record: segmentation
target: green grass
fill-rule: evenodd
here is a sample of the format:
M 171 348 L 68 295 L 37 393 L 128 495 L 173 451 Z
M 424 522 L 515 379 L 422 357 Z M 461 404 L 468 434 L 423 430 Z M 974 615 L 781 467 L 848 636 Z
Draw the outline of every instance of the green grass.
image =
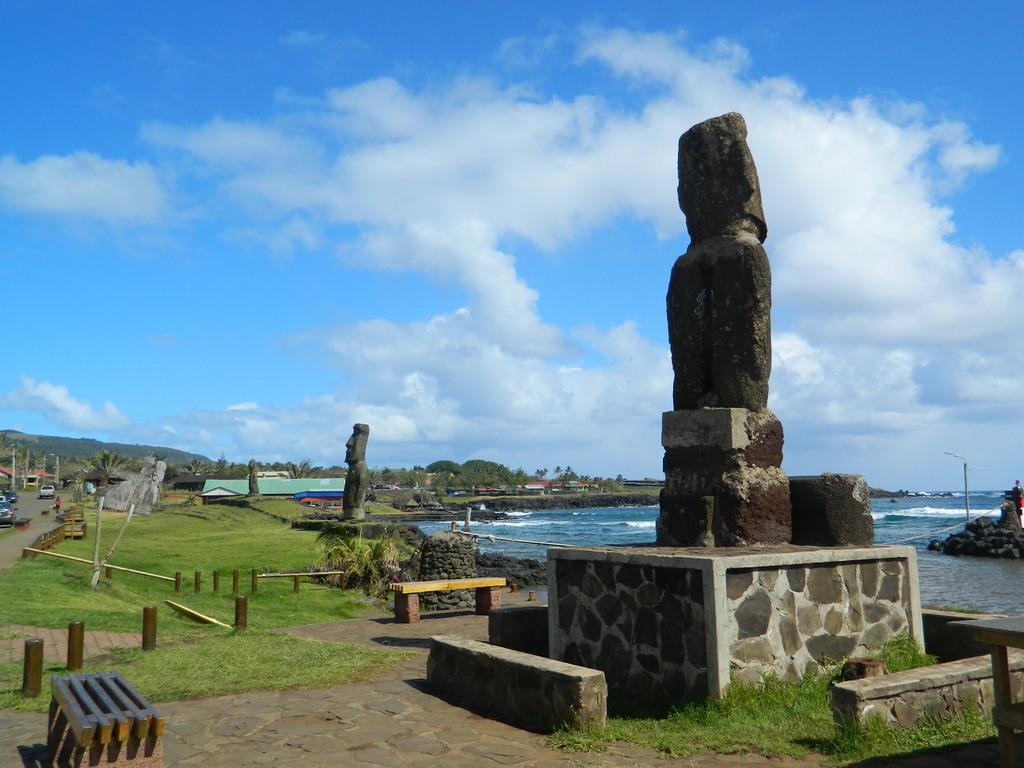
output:
M 552 735 L 551 744 L 567 751 L 602 751 L 609 742 L 621 741 L 657 750 L 671 756 L 684 756 L 706 751 L 728 754 L 751 753 L 777 757 L 803 757 L 814 754 L 840 765 L 966 743 L 996 735 L 990 720 L 968 707 L 963 717 L 942 721 L 927 719 L 915 728 L 898 729 L 873 721 L 866 727 L 836 728 L 831 713 L 831 689 L 838 671 L 838 664 L 823 674 L 809 673 L 799 680 L 772 678 L 757 686 L 733 683 L 724 697 L 682 706 L 662 718 L 610 718 L 605 729 L 590 727 Z M 900 637 L 891 641 L 877 654 L 885 658 L 891 671 L 929 664 L 934 660 L 923 653 L 912 638 Z
M 148 517 L 134 517 L 110 561 L 116 565 L 172 577 L 177 570 L 182 573 L 182 592 L 175 593 L 173 583 L 115 571 L 110 580 L 101 577 L 99 590 L 90 589 L 91 566 L 43 555 L 18 561 L 15 566 L 0 573 L 0 586 L 6 598 L 0 604 L 0 625 L 17 624 L 58 628 L 79 620 L 86 622 L 86 630 L 139 631 L 142 606 L 159 605 L 158 636 L 192 635 L 204 628 L 173 613 L 162 601 L 169 599 L 230 624 L 234 617 L 234 597 L 231 593 L 231 572 L 240 569 L 240 592 L 249 596 L 249 625 L 253 628 L 270 628 L 352 618 L 374 609 L 356 593 L 315 585 L 304 579 L 298 594 L 293 594 L 292 578 L 261 579 L 256 594 L 250 594 L 250 571 L 271 572 L 299 569 L 316 560 L 316 532 L 295 530 L 262 508 L 257 510 L 215 505 L 174 507 Z M 85 514 L 89 525 L 89 539 L 63 542 L 55 552 L 88 559 L 93 557 L 95 511 Z M 126 516 L 107 512 L 102 517 L 101 555 L 108 550 Z M 220 595 L 212 594 L 214 569 L 221 573 Z M 194 593 L 195 571 L 203 573 L 200 593 Z
M 382 604 L 366 600 L 357 592 L 315 585 L 303 578 L 299 593 L 294 593 L 292 578 L 261 579 L 256 594 L 250 593 L 250 573 L 301 569 L 316 560 L 315 531 L 292 530 L 284 521 L 296 506 L 290 502 L 262 501 L 253 509 L 217 505 L 199 506 L 183 504 L 146 517 L 134 517 L 112 557 L 112 564 L 167 576 L 182 572 L 182 592 L 176 593 L 172 582 L 116 571 L 110 580 L 101 577 L 97 591 L 89 587 L 92 566 L 42 555 L 22 560 L 0 573 L 0 627 L 15 625 L 63 628 L 71 621 L 84 621 L 86 630 L 141 633 L 142 607 L 158 606 L 157 649 L 146 653 L 132 649 L 119 650 L 103 668 L 117 668 L 146 695 L 158 701 L 239 691 L 323 686 L 368 678 L 383 667 L 409 656 L 405 653 L 309 641 L 266 632 L 275 628 L 382 614 Z M 240 570 L 240 592 L 248 596 L 248 632 L 195 623 L 173 612 L 163 601 L 172 600 L 231 625 L 234 618 L 234 597 L 231 593 L 231 571 Z M 43 704 L 20 701 L 21 660 L 0 666 L 0 707 L 37 707 Z M 94 554 L 95 508 L 87 513 L 89 540 L 64 542 L 54 551 L 90 560 Z M 101 557 L 113 543 L 125 518 L 124 514 L 103 513 L 100 540 Z M 220 595 L 212 593 L 212 571 L 221 571 Z M 201 592 L 194 592 L 195 571 L 203 572 Z M 64 672 L 62 664 L 47 671 Z
M 100 664 L 87 665 L 83 672 L 119 670 L 153 702 L 159 702 L 256 690 L 283 690 L 291 688 L 320 688 L 372 679 L 377 673 L 411 654 L 323 642 L 264 632 L 222 630 L 222 634 L 203 638 L 192 644 L 157 648 L 147 653 L 135 648 L 116 649 Z M 35 699 L 23 699 L 21 695 L 22 666 L 20 660 L 0 665 L 0 708 L 28 711 L 45 711 L 49 699 L 48 692 Z M 44 681 L 52 674 L 65 674 L 63 663 L 45 664 Z

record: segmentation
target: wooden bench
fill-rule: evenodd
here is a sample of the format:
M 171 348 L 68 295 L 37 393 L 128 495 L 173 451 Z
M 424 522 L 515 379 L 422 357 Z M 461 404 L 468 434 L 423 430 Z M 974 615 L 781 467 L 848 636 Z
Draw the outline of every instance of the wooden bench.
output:
M 47 740 L 48 753 L 55 766 L 131 766 L 135 768 L 160 768 L 162 764 L 162 742 L 160 738 L 165 729 L 165 720 L 143 696 L 117 672 L 101 672 L 93 674 L 75 674 L 51 677 L 52 700 L 50 704 Z
M 474 589 L 476 600 L 476 614 L 487 615 L 493 610 L 500 608 L 500 595 L 499 588 L 506 585 L 506 579 L 502 577 L 480 577 L 446 580 L 390 583 L 389 590 L 395 593 L 395 620 L 400 623 L 413 623 L 419 621 L 419 593 Z

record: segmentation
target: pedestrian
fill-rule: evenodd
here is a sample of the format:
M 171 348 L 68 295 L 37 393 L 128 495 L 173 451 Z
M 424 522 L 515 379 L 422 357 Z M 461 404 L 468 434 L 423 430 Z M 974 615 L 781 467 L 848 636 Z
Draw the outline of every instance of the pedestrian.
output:
M 55 499 L 54 506 L 54 510 L 59 513 L 61 506 L 62 501 L 59 497 Z
M 1020 480 L 1016 480 L 1014 488 L 1010 492 L 1009 496 L 1014 505 L 1014 508 L 1018 517 L 1018 521 L 1022 521 L 1022 505 L 1024 505 L 1024 488 L 1022 488 Z

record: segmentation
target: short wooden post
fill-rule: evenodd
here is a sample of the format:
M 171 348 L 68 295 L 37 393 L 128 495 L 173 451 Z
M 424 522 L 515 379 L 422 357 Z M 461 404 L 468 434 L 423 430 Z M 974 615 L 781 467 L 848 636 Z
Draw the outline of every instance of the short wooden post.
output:
M 237 569 L 232 571 L 232 594 L 238 595 L 239 590 L 239 583 L 240 573 Z
M 105 571 L 105 577 L 108 581 L 112 580 L 113 574 L 114 573 L 112 568 L 106 566 Z
M 145 606 L 143 610 L 142 651 L 149 651 L 156 648 L 157 618 L 157 610 L 155 606 Z
M 83 665 L 84 645 L 84 621 L 75 621 L 68 624 L 67 661 L 67 670 L 71 672 L 80 671 Z
M 181 572 L 175 572 L 175 592 L 180 592 L 181 590 L 182 576 Z
M 258 571 L 255 569 L 251 569 L 251 593 L 254 594 L 257 592 L 258 584 Z
M 24 643 L 24 658 L 22 692 L 23 698 L 37 698 L 42 692 L 43 642 L 42 638 L 27 638 Z
M 528 597 L 527 601 L 529 602 L 533 602 L 537 601 L 536 592 L 534 591 L 530 591 Z
M 300 581 L 301 575 L 296 575 L 292 578 L 294 579 L 293 592 L 298 594 L 300 590 Z
M 236 629 L 244 630 L 247 629 L 247 597 L 239 595 L 235 599 L 235 618 L 234 625 Z
M 213 594 L 219 594 L 220 588 L 220 575 L 219 570 L 213 570 Z
M 194 573 L 194 592 L 197 594 L 201 592 L 202 574 L 199 570 Z

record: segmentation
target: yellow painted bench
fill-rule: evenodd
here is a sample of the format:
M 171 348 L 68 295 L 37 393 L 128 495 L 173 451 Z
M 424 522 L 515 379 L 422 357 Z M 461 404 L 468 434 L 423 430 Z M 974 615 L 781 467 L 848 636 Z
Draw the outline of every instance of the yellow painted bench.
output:
M 502 577 L 475 577 L 471 578 L 429 581 L 399 582 L 389 584 L 389 590 L 395 593 L 395 611 L 396 621 L 400 623 L 413 623 L 419 621 L 419 593 L 474 589 L 476 600 L 476 614 L 487 615 L 493 610 L 500 608 L 500 595 L 499 588 L 506 585 L 506 579 Z

